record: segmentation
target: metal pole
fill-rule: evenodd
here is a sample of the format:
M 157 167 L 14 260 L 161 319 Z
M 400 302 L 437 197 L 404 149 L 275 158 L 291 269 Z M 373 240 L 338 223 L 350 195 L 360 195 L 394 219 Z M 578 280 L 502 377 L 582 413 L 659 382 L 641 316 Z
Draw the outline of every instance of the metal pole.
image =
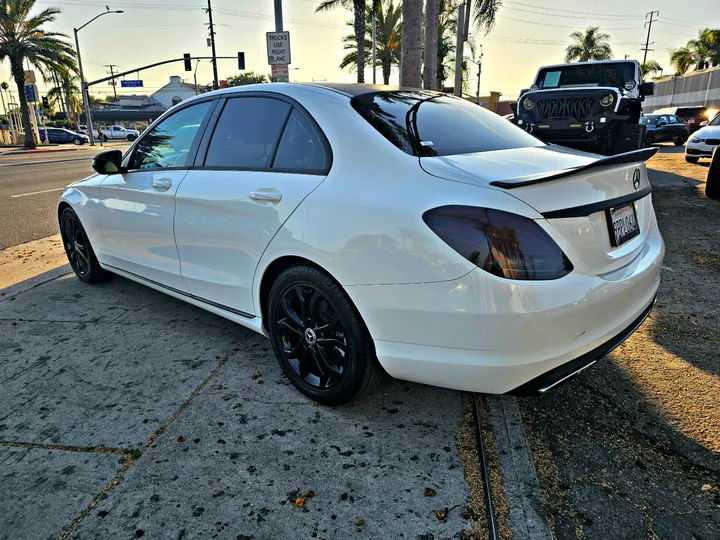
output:
M 4 115 L 8 120 L 8 136 L 10 140 L 10 144 L 12 144 L 12 138 L 10 138 L 11 134 L 11 124 L 7 109 L 5 105 L 5 101 L 2 89 L 0 89 L 0 99 L 2 100 L 3 110 Z M 3 139 L 4 141 L 4 136 Z
M 199 59 L 196 63 L 196 67 L 194 73 L 194 82 L 196 95 L 198 95 L 199 94 L 197 80 L 197 71 L 199 64 L 200 60 Z
M 208 0 L 208 7 L 209 25 L 211 44 L 212 57 L 213 73 L 213 89 L 217 90 L 219 87 L 216 56 L 215 37 L 214 26 L 212 17 L 212 13 L 211 0 Z
M 85 110 L 90 146 L 95 146 L 95 141 L 90 109 L 88 91 L 83 69 L 79 45 L 78 36 L 78 29 L 74 29 L 74 35 L 75 39 L 77 56 L 81 82 L 81 91 L 83 99 L 83 105 Z
M 465 10 L 465 4 L 460 4 L 458 7 L 457 32 L 456 41 L 457 39 L 456 47 L 455 78 L 454 95 L 460 97 L 462 96 L 462 72 L 463 50 L 463 37 Z
M 481 72 L 483 53 L 483 49 L 481 44 L 480 46 L 480 58 L 478 62 L 478 70 L 477 91 L 477 99 L 476 101 L 477 105 L 480 105 L 480 86 Z
M 283 32 L 283 21 L 282 4 L 282 0 L 274 0 L 275 24 L 276 32 Z
M 376 15 L 373 9 L 372 22 L 372 69 L 373 73 L 372 77 L 373 81 L 373 84 L 376 84 Z

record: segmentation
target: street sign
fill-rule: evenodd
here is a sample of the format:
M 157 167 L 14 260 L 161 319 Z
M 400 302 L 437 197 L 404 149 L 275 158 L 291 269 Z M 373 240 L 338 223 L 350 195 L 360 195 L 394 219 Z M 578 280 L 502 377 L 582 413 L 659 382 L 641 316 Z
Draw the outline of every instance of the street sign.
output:
M 289 82 L 289 74 L 288 65 L 284 64 L 272 64 L 271 67 L 271 76 L 272 82 Z
M 141 80 L 121 80 L 121 87 L 127 88 L 128 87 L 142 87 L 143 85 L 143 81 Z
M 266 32 L 268 62 L 270 65 L 285 64 L 291 64 L 290 45 L 290 41 L 289 32 L 285 31 L 285 32 Z
M 31 85 L 36 83 L 36 78 L 35 74 L 33 70 L 27 70 L 25 71 L 24 72 L 24 84 L 27 85 Z
M 37 86 L 34 84 L 26 84 L 24 87 L 25 94 L 27 102 L 34 103 L 38 101 L 39 94 Z

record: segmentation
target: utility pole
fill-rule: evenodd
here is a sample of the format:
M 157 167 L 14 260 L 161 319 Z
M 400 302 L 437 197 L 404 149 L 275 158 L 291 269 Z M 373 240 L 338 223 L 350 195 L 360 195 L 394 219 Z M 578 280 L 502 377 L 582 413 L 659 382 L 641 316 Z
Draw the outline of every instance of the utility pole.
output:
M 115 78 L 114 77 L 114 68 L 119 67 L 118 65 L 114 65 L 110 64 L 112 65 L 105 65 L 103 66 L 109 68 L 110 73 L 111 77 L 113 77 L 110 82 L 113 88 L 114 98 L 117 102 L 116 82 Z
M 477 63 L 478 68 L 477 83 L 476 104 L 480 106 L 480 87 L 481 71 L 482 67 L 483 49 L 481 44 L 480 47 L 480 55 L 479 60 Z
M 274 6 L 275 22 L 276 32 L 283 32 L 283 21 L 282 4 L 282 0 L 274 0 Z
M 216 90 L 219 88 L 219 84 L 218 77 L 216 56 L 215 37 L 214 26 L 212 17 L 212 13 L 211 0 L 208 0 L 208 6 L 207 11 L 209 18 L 209 29 L 211 45 L 212 56 L 213 76 L 213 89 Z
M 465 9 L 465 4 L 459 4 L 458 9 L 457 21 L 456 50 L 455 75 L 454 95 L 460 97 L 462 96 L 462 72 L 464 33 Z
M 372 17 L 372 73 L 373 71 L 372 80 L 373 84 L 376 84 L 376 15 L 375 10 L 373 10 Z
M 648 51 L 654 51 L 654 49 L 649 49 L 650 41 L 649 42 L 652 23 L 657 19 L 653 19 L 654 15 L 660 16 L 657 10 L 646 13 L 646 20 L 649 15 L 649 21 L 644 22 L 648 29 L 646 41 L 644 47 L 641 47 L 640 51 L 644 51 L 643 64 L 645 64 L 647 59 L 647 55 Z

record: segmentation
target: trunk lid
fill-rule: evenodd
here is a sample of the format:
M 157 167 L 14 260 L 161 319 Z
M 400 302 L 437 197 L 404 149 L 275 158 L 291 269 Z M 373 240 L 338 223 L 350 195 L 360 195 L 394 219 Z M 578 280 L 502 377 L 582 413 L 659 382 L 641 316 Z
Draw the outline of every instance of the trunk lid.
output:
M 555 146 L 546 146 L 427 158 L 420 158 L 421 167 L 431 175 L 451 180 L 503 191 L 523 201 L 543 215 L 549 232 L 563 249 L 567 243 L 578 256 L 574 263 L 595 274 L 606 274 L 631 262 L 642 249 L 654 221 L 645 161 L 658 150 L 648 149 L 610 157 L 599 156 Z M 632 203 L 640 230 L 640 234 L 618 246 L 613 245 L 609 207 L 615 208 Z

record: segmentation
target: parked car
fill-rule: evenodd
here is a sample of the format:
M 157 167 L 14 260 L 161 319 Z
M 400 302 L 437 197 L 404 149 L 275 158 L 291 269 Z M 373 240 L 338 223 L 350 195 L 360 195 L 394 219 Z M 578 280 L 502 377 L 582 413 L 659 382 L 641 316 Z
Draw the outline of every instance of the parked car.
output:
M 709 123 L 705 122 L 699 130 L 692 134 L 687 143 L 685 153 L 686 162 L 697 163 L 700 158 L 711 158 L 716 147 L 720 146 L 720 112 Z
M 667 107 L 656 110 L 651 114 L 660 115 L 670 114 L 681 118 L 687 123 L 690 133 L 692 133 L 700 128 L 703 121 L 709 121 L 706 106 L 683 106 L 681 107 Z
M 650 312 L 659 286 L 664 247 L 653 209 L 645 161 L 658 151 L 653 147 L 607 158 L 547 144 L 488 110 L 445 93 L 373 86 L 368 84 L 262 84 L 231 88 L 190 98 L 163 114 L 124 154 L 118 148 L 102 152 L 92 162 L 97 174 L 69 185 L 58 200 L 57 214 L 66 254 L 79 280 L 95 284 L 117 274 L 186 301 L 268 336 L 281 368 L 292 383 L 308 397 L 325 404 L 342 404 L 372 386 L 384 370 L 396 378 L 468 391 L 523 394 L 542 393 L 590 366 L 630 336 Z
M 102 129 L 103 141 L 112 140 L 124 140 L 133 141 L 138 138 L 139 134 L 138 130 L 127 129 L 117 125 L 111 125 L 113 126 L 103 127 Z M 96 129 L 95 136 L 98 137 L 98 132 Z
M 79 133 L 81 133 L 89 136 L 89 130 L 87 126 L 82 124 L 78 126 L 79 130 L 78 128 Z
M 86 135 L 74 132 L 64 128 L 53 128 L 49 127 L 44 129 L 43 128 L 39 129 L 39 133 L 41 142 L 45 142 L 45 132 L 47 132 L 47 138 L 50 143 L 55 143 L 59 144 L 68 143 L 72 143 L 76 145 L 83 145 L 89 140 Z
M 651 115 L 646 115 L 640 118 L 640 124 L 645 126 L 646 131 L 645 136 L 645 145 L 650 146 L 656 143 L 663 142 L 673 142 L 677 146 L 682 146 L 690 136 L 690 132 L 687 124 L 680 118 L 671 114 L 663 114 L 661 115 L 653 114 Z
M 644 126 L 639 124 L 644 98 L 654 93 L 654 83 L 643 81 L 639 63 L 634 60 L 581 62 L 540 67 L 531 88 L 522 90 L 517 103 L 512 105 L 517 124 L 545 141 L 575 148 L 586 148 L 594 152 L 611 155 L 644 148 Z

